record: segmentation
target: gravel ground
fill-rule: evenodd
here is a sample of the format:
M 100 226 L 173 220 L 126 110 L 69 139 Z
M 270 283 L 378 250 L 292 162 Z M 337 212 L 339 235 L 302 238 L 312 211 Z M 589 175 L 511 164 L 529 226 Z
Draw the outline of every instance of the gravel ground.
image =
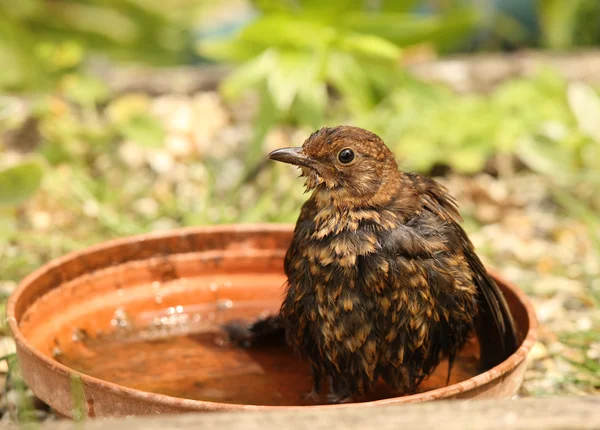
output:
M 522 289 L 532 298 L 541 324 L 538 341 L 529 357 L 529 366 L 520 395 L 524 397 L 563 394 L 597 394 L 600 386 L 600 371 L 590 371 L 590 362 L 600 369 L 600 308 L 597 301 L 600 296 L 600 257 L 589 236 L 584 223 L 564 213 L 552 202 L 545 178 L 528 173 L 521 173 L 498 178 L 483 173 L 472 177 L 451 174 L 440 179 L 458 199 L 471 237 L 484 261 Z M 152 220 L 147 228 L 152 230 L 176 228 L 179 222 L 161 214 L 159 204 L 161 196 L 177 193 L 179 197 L 194 196 L 205 175 L 202 164 L 189 161 L 201 159 L 205 153 L 222 161 L 222 167 L 227 173 L 217 185 L 225 190 L 242 174 L 242 162 L 237 158 L 229 156 L 251 139 L 250 115 L 246 105 L 226 106 L 215 92 L 202 92 L 191 96 L 180 95 L 149 98 L 142 96 L 135 103 L 147 106 L 162 120 L 167 131 L 164 147 L 157 149 L 143 149 L 131 141 L 120 142 L 118 157 L 131 172 L 137 172 L 143 166 L 149 166 L 153 174 L 159 177 L 147 197 L 136 200 L 129 209 Z M 26 216 L 34 231 L 46 232 L 56 227 L 67 234 L 78 220 L 66 207 L 48 205 L 48 197 L 54 191 L 47 187 L 26 209 Z M 53 416 L 45 407 L 28 392 L 22 397 L 18 375 L 13 374 L 11 378 L 0 378 L 0 412 L 5 420 L 9 420 L 17 405 L 32 404 L 39 419 Z M 279 128 L 271 131 L 267 137 L 263 150 L 298 144 L 308 135 L 308 131 Z M 14 343 L 9 336 L 0 338 L 0 357 L 14 352 Z M 82 208 L 92 223 L 99 210 L 93 201 Z M 7 297 L 15 289 L 15 282 L 0 282 L 0 295 Z M 593 337 L 581 346 L 573 345 L 573 339 L 587 335 Z M 9 370 L 7 361 L 1 361 L 0 372 L 5 376 Z M 296 176 L 285 170 L 283 181 L 294 181 Z M 20 249 L 16 244 L 7 255 L 18 255 Z M 259 175 L 255 180 L 264 184 L 268 179 Z M 577 362 L 588 362 L 587 370 Z M 116 107 L 111 114 L 119 115 Z

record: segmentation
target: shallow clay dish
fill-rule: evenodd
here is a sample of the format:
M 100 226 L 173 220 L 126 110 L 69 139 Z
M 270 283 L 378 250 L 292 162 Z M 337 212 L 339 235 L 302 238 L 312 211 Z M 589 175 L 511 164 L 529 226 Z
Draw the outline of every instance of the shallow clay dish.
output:
M 508 398 L 516 393 L 523 380 L 526 356 L 534 343 L 537 322 L 530 302 L 520 290 L 493 274 L 505 294 L 517 324 L 521 345 L 513 355 L 499 365 L 483 373 L 477 374 L 479 348 L 475 338 L 468 344 L 455 364 L 450 385 L 445 386 L 446 364 L 442 363 L 434 374 L 423 383 L 418 394 L 396 397 L 381 385 L 370 398 L 354 404 L 324 405 L 309 402 L 302 394 L 309 391 L 311 384 L 309 369 L 283 346 L 244 349 L 228 344 L 219 329 L 221 324 L 233 319 L 250 320 L 263 313 L 275 313 L 281 301 L 285 279 L 282 262 L 294 229 L 289 224 L 193 228 L 116 240 L 65 256 L 49 263 L 24 279 L 8 302 L 7 315 L 16 340 L 18 357 L 25 380 L 36 395 L 63 415 L 114 416 L 223 410 L 246 410 L 300 407 L 362 407 L 377 404 L 406 403 L 455 398 Z

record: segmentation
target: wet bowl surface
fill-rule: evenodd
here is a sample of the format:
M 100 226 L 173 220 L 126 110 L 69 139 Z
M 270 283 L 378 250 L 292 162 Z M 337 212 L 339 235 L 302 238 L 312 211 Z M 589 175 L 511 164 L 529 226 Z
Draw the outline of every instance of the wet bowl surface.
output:
M 522 343 L 513 355 L 493 369 L 477 374 L 479 347 L 474 337 L 464 349 L 453 369 L 450 385 L 445 385 L 447 365 L 443 362 L 433 375 L 423 382 L 417 394 L 398 397 L 381 383 L 369 398 L 358 399 L 359 404 L 327 405 L 308 400 L 303 394 L 311 389 L 309 367 L 283 346 L 244 349 L 228 344 L 219 325 L 232 320 L 248 320 L 277 311 L 284 291 L 283 259 L 292 236 L 293 225 L 235 225 L 185 229 L 116 240 L 74 253 L 49 263 L 24 279 L 8 303 L 7 316 L 16 340 L 18 358 L 26 381 L 35 394 L 61 413 L 70 416 L 81 412 L 90 416 L 117 416 L 194 411 L 249 410 L 289 407 L 359 407 L 385 403 L 404 403 L 453 398 L 507 398 L 515 394 L 523 380 L 526 356 L 535 341 L 536 319 L 529 300 L 520 290 L 492 274 L 505 294 L 516 321 Z

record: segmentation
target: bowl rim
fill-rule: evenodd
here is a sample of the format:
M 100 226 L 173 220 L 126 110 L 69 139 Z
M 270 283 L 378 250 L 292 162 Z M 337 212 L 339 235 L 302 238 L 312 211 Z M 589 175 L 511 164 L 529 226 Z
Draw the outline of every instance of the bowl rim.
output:
M 253 224 L 225 224 L 206 226 L 187 227 L 135 235 L 108 240 L 92 246 L 65 254 L 46 263 L 22 279 L 8 300 L 6 310 L 7 319 L 18 349 L 33 357 L 35 361 L 60 375 L 68 377 L 78 377 L 84 385 L 90 386 L 134 399 L 157 402 L 175 410 L 227 410 L 231 411 L 242 410 L 276 410 L 362 407 L 400 403 L 411 403 L 443 398 L 485 385 L 500 378 L 516 368 L 523 362 L 535 343 L 537 336 L 538 321 L 531 301 L 523 291 L 512 283 L 500 276 L 496 270 L 485 267 L 492 277 L 506 286 L 516 297 L 525 309 L 528 318 L 529 326 L 523 341 L 514 353 L 496 366 L 471 378 L 446 386 L 416 394 L 356 403 L 299 406 L 254 405 L 226 403 L 188 399 L 144 391 L 124 386 L 88 375 L 70 368 L 50 358 L 31 345 L 21 331 L 16 316 L 16 306 L 23 294 L 33 282 L 41 277 L 50 270 L 73 260 L 92 253 L 125 245 L 134 242 L 140 242 L 156 239 L 195 234 L 228 233 L 293 233 L 294 224 L 285 223 L 255 223 Z

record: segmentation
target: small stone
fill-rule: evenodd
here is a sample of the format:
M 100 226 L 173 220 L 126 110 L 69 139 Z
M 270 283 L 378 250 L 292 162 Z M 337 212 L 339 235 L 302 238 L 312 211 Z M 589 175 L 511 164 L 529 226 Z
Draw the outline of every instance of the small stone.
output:
M 576 320 L 576 326 L 578 330 L 583 331 L 587 331 L 592 329 L 593 325 L 591 318 L 587 317 L 581 317 Z
M 32 211 L 30 215 L 31 222 L 33 226 L 39 230 L 43 231 L 47 231 L 52 225 L 52 217 L 48 212 L 44 211 Z
M 588 358 L 595 360 L 598 360 L 600 364 L 600 342 L 595 342 L 590 345 L 588 350 L 586 354 Z
M 186 133 L 191 131 L 194 121 L 194 117 L 190 98 L 182 95 L 170 95 L 156 98 L 152 104 L 151 113 L 161 119 L 167 131 L 174 132 Z
M 16 346 L 14 340 L 10 337 L 2 337 L 0 340 L 0 358 L 16 352 Z M 8 372 L 8 364 L 7 360 L 2 360 L 0 363 L 0 373 L 5 374 Z
M 229 158 L 231 159 L 224 160 L 222 170 L 229 173 L 220 177 L 219 180 L 214 186 L 219 190 L 225 191 L 230 189 L 234 186 L 239 182 L 244 171 L 244 165 L 242 160 L 237 158 Z
M 147 198 L 143 198 L 138 200 L 133 203 L 133 209 L 138 213 L 147 217 L 152 218 L 156 216 L 159 210 L 159 206 L 155 199 Z
M 147 159 L 150 166 L 155 172 L 160 174 L 164 174 L 168 172 L 173 169 L 175 162 L 171 154 L 164 150 L 152 150 L 147 155 Z
M 548 355 L 548 350 L 545 345 L 539 342 L 536 342 L 530 352 L 528 356 L 528 360 L 535 361 L 540 360 L 546 358 Z
M 208 130 L 214 135 L 219 130 L 226 126 L 229 122 L 230 118 L 229 114 L 223 105 L 219 94 L 214 91 L 210 91 L 206 92 L 202 92 L 195 95 L 192 100 L 193 114 L 199 121 L 196 125 Z
M 176 228 L 179 226 L 175 220 L 168 218 L 161 218 L 157 220 L 152 224 L 152 230 L 155 231 L 162 231 L 171 230 Z
M 540 276 L 533 284 L 533 289 L 536 294 L 546 296 L 550 296 L 560 292 L 573 294 L 584 290 L 584 287 L 581 281 L 554 276 Z
M 179 157 L 187 157 L 194 153 L 195 149 L 191 138 L 183 134 L 177 133 L 168 134 L 165 140 L 165 147 L 168 152 L 174 156 Z
M 536 307 L 536 311 L 538 319 L 541 323 L 545 323 L 555 318 L 562 313 L 563 309 L 562 304 L 562 300 L 560 297 L 556 298 L 548 300 L 541 305 Z
M 100 209 L 99 203 L 95 200 L 89 199 L 84 202 L 83 207 L 83 211 L 85 215 L 91 218 L 94 218 L 98 216 Z
M 145 152 L 143 148 L 138 144 L 132 141 L 126 141 L 122 144 L 121 144 L 118 150 L 119 155 L 125 164 L 132 168 L 141 168 L 146 162 Z
M 0 281 L 0 296 L 4 297 L 8 297 L 9 296 L 13 293 L 17 286 L 16 282 L 12 281 Z

